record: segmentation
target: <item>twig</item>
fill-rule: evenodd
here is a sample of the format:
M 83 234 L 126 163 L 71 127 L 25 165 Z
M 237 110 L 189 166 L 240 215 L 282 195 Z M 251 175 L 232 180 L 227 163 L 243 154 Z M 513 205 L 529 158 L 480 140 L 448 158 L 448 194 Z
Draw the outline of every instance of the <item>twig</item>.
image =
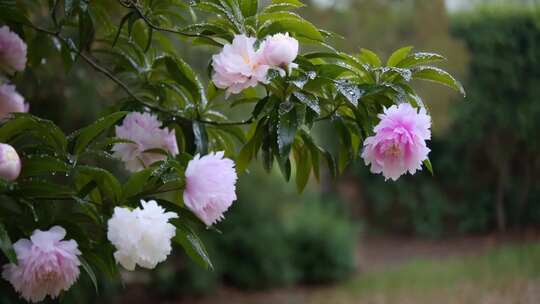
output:
M 139 6 L 135 3 L 130 0 L 124 1 L 120 0 L 120 2 L 123 6 L 134 9 L 144 22 L 151 28 L 158 31 L 166 32 L 181 35 L 186 37 L 199 38 L 205 38 L 222 45 L 224 44 L 216 40 L 210 36 L 198 34 L 193 34 L 180 31 L 175 29 L 167 28 L 162 27 L 155 24 L 144 14 Z
M 160 111 L 170 113 L 168 111 L 148 104 L 141 99 L 131 90 L 127 84 L 126 84 L 113 74 L 106 68 L 100 65 L 90 57 L 74 46 L 71 41 L 61 36 L 60 33 L 39 27 L 32 24 L 26 24 L 31 28 L 39 32 L 53 36 L 68 46 L 72 52 L 81 58 L 94 69 L 104 75 L 119 86 L 132 98 L 139 103 L 145 106 L 153 109 L 157 109 Z M 172 116 L 180 120 L 192 122 L 195 121 L 205 124 L 219 126 L 224 126 L 245 125 L 250 124 L 254 121 L 253 117 L 246 120 L 229 122 L 210 121 L 198 118 L 194 119 L 181 116 L 173 113 Z

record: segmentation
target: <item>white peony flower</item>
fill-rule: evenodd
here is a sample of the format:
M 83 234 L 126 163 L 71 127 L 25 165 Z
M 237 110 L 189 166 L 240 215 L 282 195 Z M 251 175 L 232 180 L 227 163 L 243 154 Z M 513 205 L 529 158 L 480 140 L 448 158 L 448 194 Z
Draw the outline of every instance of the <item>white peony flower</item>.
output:
M 142 209 L 138 207 L 133 210 L 126 208 L 115 207 L 113 216 L 108 222 L 108 231 L 107 236 L 109 240 L 115 246 L 117 250 L 114 254 L 115 260 L 128 270 L 134 270 L 136 265 L 145 268 L 151 269 L 155 268 L 157 264 L 165 260 L 171 252 L 171 239 L 175 236 L 176 228 L 167 221 L 172 218 L 178 218 L 177 214 L 173 212 L 167 212 L 153 200 L 147 202 L 141 200 Z

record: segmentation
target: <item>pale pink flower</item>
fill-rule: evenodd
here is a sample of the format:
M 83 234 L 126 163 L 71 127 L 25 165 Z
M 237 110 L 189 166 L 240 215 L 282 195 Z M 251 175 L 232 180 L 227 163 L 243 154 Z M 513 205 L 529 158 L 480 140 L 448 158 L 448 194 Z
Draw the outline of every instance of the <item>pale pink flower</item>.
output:
M 197 155 L 189 162 L 185 172 L 186 182 L 186 187 L 183 196 L 185 205 L 208 226 L 209 226 L 224 218 L 223 215 L 237 198 L 235 191 L 236 189 L 237 174 L 234 167 L 235 165 L 233 161 L 224 157 L 224 152 L 217 152 L 203 156 Z
M 11 145 L 7 144 L 0 143 L 0 177 L 8 181 L 13 181 L 17 179 L 21 171 L 21 161 L 15 149 Z
M 382 173 L 386 180 L 391 179 L 395 181 L 402 175 L 408 172 L 413 175 L 417 170 L 421 170 L 423 161 L 427 159 L 430 150 L 426 145 L 426 140 L 431 139 L 431 119 L 424 108 L 416 109 L 409 104 L 404 103 L 397 106 L 394 105 L 389 108 L 384 110 L 384 113 L 379 115 L 380 121 L 374 130 L 376 135 L 367 138 L 364 143 L 364 149 L 362 155 L 366 164 L 371 166 L 371 173 Z
M 116 126 L 116 137 L 132 141 L 135 143 L 119 143 L 114 145 L 112 149 L 114 156 L 122 160 L 129 171 L 134 172 L 139 171 L 158 161 L 165 160 L 166 156 L 161 153 L 153 151 L 151 152 L 143 152 L 152 149 L 161 149 L 167 151 L 174 156 L 179 153 L 174 129 L 170 130 L 167 128 L 161 128 L 161 123 L 156 116 L 149 113 L 142 113 L 134 112 L 127 115 L 120 126 Z
M 264 63 L 272 67 L 277 68 L 284 77 L 284 72 L 283 68 L 290 70 L 298 66 L 293 62 L 298 55 L 299 49 L 299 45 L 298 41 L 287 33 L 284 34 L 280 33 L 267 37 L 261 46 L 263 54 Z
M 10 29 L 6 26 L 2 26 L 0 29 L 0 70 L 7 74 L 12 74 L 17 71 L 24 71 L 27 59 L 27 46 L 23 40 L 15 33 L 10 31 Z
M 0 86 L 0 119 L 8 118 L 10 113 L 23 112 L 28 112 L 29 108 L 29 104 L 25 103 L 24 97 L 19 94 L 16 90 L 15 85 L 4 84 Z
M 18 264 L 8 264 L 3 267 L 2 277 L 11 283 L 16 291 L 20 293 L 25 300 L 33 302 L 37 302 L 41 301 L 48 295 L 53 299 L 59 296 L 60 292 L 68 290 L 76 281 L 80 273 L 79 268 L 80 262 L 78 257 L 81 253 L 78 249 L 78 244 L 73 240 L 64 241 L 63 239 L 66 235 L 66 230 L 59 226 L 55 226 L 47 231 L 35 230 L 29 240 L 27 239 L 21 239 L 12 246 L 17 254 Z
M 214 71 L 212 79 L 214 83 L 218 88 L 227 89 L 227 95 L 233 94 L 237 94 L 247 88 L 256 86 L 260 82 L 265 83 L 269 66 L 264 64 L 261 50 L 255 50 L 255 45 L 256 39 L 242 35 L 236 35 L 232 44 L 225 45 L 222 51 L 218 54 L 213 56 L 213 60 L 212 64 Z

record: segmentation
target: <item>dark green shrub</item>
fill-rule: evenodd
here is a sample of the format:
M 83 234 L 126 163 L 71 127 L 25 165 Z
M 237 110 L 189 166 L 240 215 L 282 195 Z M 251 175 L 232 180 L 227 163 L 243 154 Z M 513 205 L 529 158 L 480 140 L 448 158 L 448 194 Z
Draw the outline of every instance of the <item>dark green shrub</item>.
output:
M 189 259 L 185 254 L 175 256 L 165 263 L 157 267 L 156 271 L 152 273 L 153 279 L 151 280 L 152 285 L 149 291 L 155 293 L 164 298 L 174 298 L 180 295 L 207 295 L 213 292 L 219 284 L 219 277 L 220 273 L 219 269 L 209 270 L 204 270 L 198 265 Z
M 233 285 L 244 288 L 263 288 L 288 285 L 294 282 L 296 278 L 296 270 L 291 258 L 291 248 L 287 241 L 284 227 L 281 219 L 276 212 L 272 210 L 274 207 L 270 204 L 261 204 L 255 201 L 242 200 L 228 213 L 227 220 L 219 228 L 225 232 L 216 241 L 216 248 L 219 248 L 218 254 L 221 262 L 218 266 L 222 269 L 225 281 Z
M 335 202 L 306 202 L 295 207 L 293 212 L 288 219 L 288 238 L 293 254 L 293 263 L 300 275 L 300 280 L 305 283 L 324 283 L 342 280 L 355 271 L 356 267 L 355 253 L 358 239 L 357 238 L 356 229 L 344 215 L 337 210 Z

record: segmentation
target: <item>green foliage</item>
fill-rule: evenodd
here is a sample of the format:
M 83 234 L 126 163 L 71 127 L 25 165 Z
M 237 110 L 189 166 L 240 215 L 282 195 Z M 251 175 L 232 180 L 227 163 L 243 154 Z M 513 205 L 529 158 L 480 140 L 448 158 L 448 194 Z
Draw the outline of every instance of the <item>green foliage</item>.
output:
M 118 272 L 106 234 L 106 224 L 116 206 L 136 207 L 141 199 L 155 199 L 168 210 L 180 214 L 180 219 L 172 223 L 178 228 L 175 240 L 194 261 L 206 268 L 212 268 L 210 257 L 197 233 L 202 224 L 183 205 L 181 192 L 185 187 L 184 172 L 188 162 L 195 153 L 205 154 L 212 151 L 225 151 L 227 156 L 236 160 L 238 171 L 242 174 L 253 159 L 261 158 L 265 169 L 270 172 L 276 163 L 287 182 L 294 175 L 297 191 L 303 192 L 312 174 L 319 179 L 323 159 L 333 177 L 344 171 L 346 166 L 358 156 L 363 139 L 370 134 L 383 107 L 404 101 L 419 106 L 423 103 L 411 86 L 414 79 L 434 81 L 463 92 L 461 85 L 447 72 L 425 64 L 444 59 L 440 55 L 413 52 L 412 48 L 401 49 L 388 59 L 388 67 L 374 51 L 363 49 L 354 55 L 341 52 L 329 44 L 336 34 L 318 28 L 293 10 L 305 6 L 298 0 L 274 0 L 265 6 L 258 0 L 196 0 L 188 2 L 175 0 L 84 0 L 21 1 L 0 0 L 0 24 L 6 24 L 29 43 L 29 61 L 27 70 L 8 79 L 15 83 L 25 83 L 24 79 L 39 78 L 38 70 L 47 70 L 47 60 L 62 63 L 67 74 L 83 62 L 120 89 L 99 119 L 68 135 L 52 121 L 28 114 L 17 114 L 0 125 L 0 141 L 13 145 L 21 156 L 24 170 L 16 182 L 1 184 L 1 194 L 6 203 L 0 204 L 1 247 L 7 258 L 14 260 L 10 240 L 26 237 L 35 229 L 60 224 L 68 230 L 68 238 L 76 239 L 86 261 L 83 266 L 93 284 L 102 276 L 117 278 Z M 259 44 L 266 36 L 286 31 L 314 51 L 297 57 L 298 68 L 285 76 L 273 71 L 259 88 L 246 90 L 231 102 L 224 102 L 224 92 L 205 80 L 180 52 L 187 45 L 216 54 L 238 34 L 257 37 Z M 236 256 L 236 251 L 225 252 L 230 258 L 224 272 L 227 279 L 237 284 L 251 287 L 276 285 L 294 281 L 296 274 L 291 256 L 286 249 L 268 252 L 267 246 L 287 248 L 287 231 L 279 231 L 270 218 L 263 224 L 251 216 L 233 216 L 226 223 L 238 221 L 243 229 L 232 228 L 220 239 L 224 248 L 244 249 L 245 256 Z M 175 130 L 180 151 L 177 157 L 157 148 L 143 152 L 165 154 L 166 158 L 129 177 L 117 173 L 111 149 L 113 145 L 130 141 L 112 136 L 114 128 L 129 111 L 148 111 L 156 114 L 166 127 Z M 337 222 L 335 229 L 326 228 L 330 244 L 313 249 L 320 258 L 334 252 L 343 253 L 347 232 L 343 223 Z M 327 151 L 311 136 L 314 125 L 329 120 L 340 142 L 335 153 Z M 316 272 L 314 281 L 339 278 L 350 265 L 346 262 L 328 257 L 328 263 L 336 269 L 326 277 Z M 241 104 L 252 111 L 250 117 L 239 121 L 230 119 L 228 109 Z M 302 222 L 296 229 L 307 229 L 315 223 Z M 260 281 L 250 281 L 254 273 L 260 277 Z M 208 75 L 213 73 L 211 62 L 207 66 Z M 241 274 L 242 269 L 254 272 Z M 251 264 L 253 268 L 237 266 Z M 244 229 L 253 226 L 257 231 Z

